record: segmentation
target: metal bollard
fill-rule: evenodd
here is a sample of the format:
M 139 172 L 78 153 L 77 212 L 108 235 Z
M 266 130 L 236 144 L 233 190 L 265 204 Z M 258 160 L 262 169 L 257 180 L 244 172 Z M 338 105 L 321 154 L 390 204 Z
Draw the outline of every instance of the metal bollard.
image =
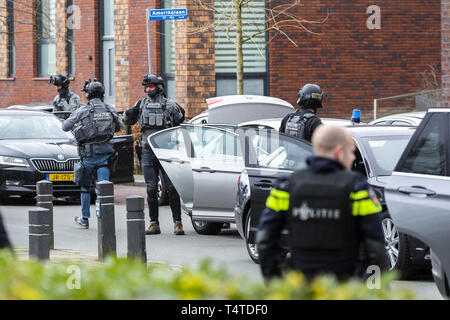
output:
M 41 260 L 49 260 L 50 242 L 50 213 L 49 209 L 45 208 L 41 208 L 29 209 L 29 256 Z
M 98 254 L 99 260 L 104 260 L 109 255 L 116 255 L 116 244 L 115 225 L 114 202 L 114 186 L 112 182 L 108 181 L 100 181 L 96 186 L 99 193 L 96 203 L 96 213 L 98 220 Z
M 37 203 L 37 207 L 45 208 L 49 209 L 50 219 L 50 232 L 49 230 L 50 238 L 50 249 L 54 249 L 54 241 L 53 218 L 53 183 L 47 180 L 42 180 L 36 183 L 36 191 L 37 195 L 36 198 Z
M 127 234 L 128 258 L 138 258 L 142 259 L 145 264 L 147 261 L 146 247 L 145 236 L 145 226 L 144 203 L 144 197 L 134 195 L 126 198 L 127 222 Z

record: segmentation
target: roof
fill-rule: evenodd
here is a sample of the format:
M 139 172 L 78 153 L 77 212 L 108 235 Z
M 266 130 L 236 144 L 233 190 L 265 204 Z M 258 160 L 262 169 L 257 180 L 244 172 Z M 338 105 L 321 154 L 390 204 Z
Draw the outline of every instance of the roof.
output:
M 279 98 L 273 97 L 254 95 L 229 95 L 227 96 L 223 96 L 210 98 L 206 99 L 207 104 L 209 109 L 219 107 L 224 105 L 237 104 L 255 103 L 260 104 L 270 104 L 283 105 L 294 109 L 294 107 L 288 102 Z
M 347 127 L 351 132 L 354 137 L 376 136 L 407 135 L 412 135 L 417 127 L 413 126 L 398 126 L 388 125 L 384 126 L 378 125 L 380 126 L 366 125 L 358 125 L 354 126 L 349 126 Z
M 377 120 L 391 118 L 403 118 L 407 117 L 412 118 L 423 119 L 426 113 L 425 111 L 421 111 L 417 112 L 413 112 L 394 114 L 386 116 L 376 119 Z
M 27 115 L 32 115 L 37 116 L 35 115 L 44 116 L 53 116 L 53 114 L 47 112 L 43 112 L 43 111 L 38 109 L 34 110 L 26 109 L 0 109 L 0 115 L 22 115 L 20 116 Z
M 450 112 L 450 108 L 431 108 L 433 109 L 428 109 L 428 112 Z

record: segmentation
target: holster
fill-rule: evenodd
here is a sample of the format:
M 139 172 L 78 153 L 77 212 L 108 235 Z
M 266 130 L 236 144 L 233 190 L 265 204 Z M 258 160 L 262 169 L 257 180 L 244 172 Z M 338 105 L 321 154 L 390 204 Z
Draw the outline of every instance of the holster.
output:
M 85 186 L 89 184 L 90 180 L 90 174 L 89 170 L 85 167 L 83 162 L 81 161 L 74 164 L 74 172 L 73 181 L 76 185 L 81 186 Z
M 118 164 L 118 152 L 116 151 L 114 151 L 108 159 L 108 164 L 110 171 L 111 174 L 115 172 L 117 168 Z
M 86 157 L 87 156 L 84 146 L 84 144 L 79 144 L 77 150 L 78 148 L 78 154 L 81 160 L 82 157 Z

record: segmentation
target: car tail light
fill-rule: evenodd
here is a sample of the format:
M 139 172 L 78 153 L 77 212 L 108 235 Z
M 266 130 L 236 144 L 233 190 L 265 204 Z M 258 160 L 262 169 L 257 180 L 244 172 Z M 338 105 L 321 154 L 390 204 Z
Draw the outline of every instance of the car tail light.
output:
M 239 188 L 240 178 L 241 180 L 241 175 L 240 174 L 237 181 L 237 185 Z

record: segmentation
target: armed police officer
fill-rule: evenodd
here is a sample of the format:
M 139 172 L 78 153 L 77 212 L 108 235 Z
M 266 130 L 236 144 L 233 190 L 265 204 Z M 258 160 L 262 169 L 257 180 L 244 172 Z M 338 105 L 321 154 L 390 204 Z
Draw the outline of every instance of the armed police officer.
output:
M 321 120 L 316 114 L 318 108 L 322 108 L 323 94 L 322 88 L 315 84 L 306 84 L 299 90 L 297 103 L 300 107 L 300 109 L 293 113 L 289 114 L 283 118 L 279 131 L 288 135 L 311 142 L 312 135 L 315 129 L 322 124 Z
M 74 216 L 75 223 L 85 228 L 89 228 L 90 208 L 90 192 L 95 170 L 97 174 L 97 181 L 109 180 L 110 171 L 108 161 L 114 152 L 112 144 L 110 141 L 114 134 L 121 129 L 122 123 L 114 108 L 104 103 L 103 99 L 105 91 L 104 86 L 94 78 L 94 81 L 86 81 L 83 89 L 89 102 L 72 113 L 70 117 L 64 121 L 62 127 L 64 131 L 72 130 L 78 143 L 81 160 L 88 172 L 88 178 L 81 187 L 81 199 L 82 217 Z
M 354 158 L 354 143 L 351 135 L 345 128 L 334 126 L 319 126 L 311 139 L 315 155 L 307 159 L 307 168 L 296 171 L 289 177 L 279 179 L 266 201 L 266 206 L 261 217 L 256 240 L 257 242 L 261 269 L 265 280 L 282 275 L 282 249 L 280 245 L 281 233 L 285 227 L 289 232 L 290 256 L 287 267 L 301 271 L 309 280 L 322 273 L 334 273 L 340 281 L 352 276 L 364 277 L 363 270 L 370 265 L 376 265 L 385 270 L 387 263 L 381 219 L 381 205 L 364 177 L 358 173 L 350 171 Z
M 144 76 L 142 84 L 147 97 L 141 99 L 136 102 L 134 106 L 125 112 L 123 117 L 125 125 L 132 125 L 139 121 L 139 124 L 142 136 L 142 155 L 141 155 L 145 180 L 147 188 L 147 200 L 149 209 L 150 221 L 149 227 L 145 233 L 151 235 L 161 233 L 159 222 L 158 191 L 158 183 L 160 169 L 166 186 L 174 224 L 174 233 L 177 235 L 184 235 L 181 217 L 180 197 L 156 156 L 149 145 L 147 139 L 151 134 L 164 129 L 179 125 L 183 120 L 183 115 L 176 103 L 172 100 L 165 97 L 164 92 L 164 82 L 161 76 L 153 74 L 149 74 Z
M 58 95 L 56 95 L 53 101 L 53 112 L 60 111 L 65 111 L 72 112 L 80 107 L 80 97 L 69 89 L 70 79 L 65 75 L 59 75 L 55 76 L 50 76 L 49 82 L 57 87 Z

